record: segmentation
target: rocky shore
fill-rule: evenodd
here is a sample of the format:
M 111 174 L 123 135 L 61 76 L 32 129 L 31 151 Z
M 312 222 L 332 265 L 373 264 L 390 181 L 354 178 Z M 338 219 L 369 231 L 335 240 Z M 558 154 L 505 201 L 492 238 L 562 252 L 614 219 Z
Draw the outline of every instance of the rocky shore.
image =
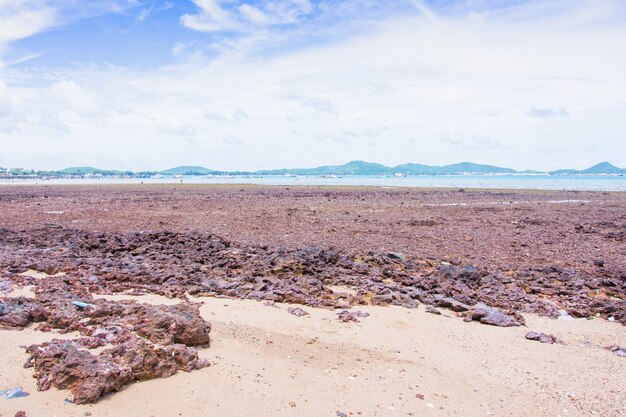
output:
M 189 372 L 210 365 L 198 356 L 197 346 L 209 346 L 211 325 L 199 313 L 198 297 L 245 299 L 337 310 L 340 322 L 359 322 L 360 307 L 393 305 L 439 313 L 498 327 L 524 326 L 524 313 L 560 319 L 599 318 L 626 325 L 626 198 L 621 194 L 459 191 L 234 187 L 12 187 L 3 189 L 0 198 L 0 295 L 29 287 L 35 296 L 7 296 L 0 298 L 0 328 L 20 330 L 36 322 L 38 331 L 67 333 L 75 336 L 26 346 L 26 367 L 33 367 L 39 391 L 54 387 L 71 390 L 75 404 L 91 403 L 133 381 L 168 377 L 180 370 Z M 94 295 L 135 295 L 154 294 L 183 301 L 173 306 L 101 299 Z M 529 339 L 550 342 L 549 337 L 532 334 Z M 44 272 L 40 278 L 28 271 Z

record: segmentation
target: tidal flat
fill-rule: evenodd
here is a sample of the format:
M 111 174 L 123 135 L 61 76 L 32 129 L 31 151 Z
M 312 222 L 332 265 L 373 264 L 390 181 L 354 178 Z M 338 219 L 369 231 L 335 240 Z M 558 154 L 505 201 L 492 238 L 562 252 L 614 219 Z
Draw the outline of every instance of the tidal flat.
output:
M 411 415 L 621 416 L 626 406 L 624 351 L 626 344 L 626 194 L 608 192 L 350 187 L 155 184 L 151 185 L 12 186 L 0 188 L 0 347 L 4 353 L 0 369 L 1 390 L 21 386 L 30 396 L 0 401 L 0 410 L 8 415 L 24 409 L 30 415 L 207 415 Z M 530 331 L 554 336 L 560 343 L 543 343 L 525 338 Z

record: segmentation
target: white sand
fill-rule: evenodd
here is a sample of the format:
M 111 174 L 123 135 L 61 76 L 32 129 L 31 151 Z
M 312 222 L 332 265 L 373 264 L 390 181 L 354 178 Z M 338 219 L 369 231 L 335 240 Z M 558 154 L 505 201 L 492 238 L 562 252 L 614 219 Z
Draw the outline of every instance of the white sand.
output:
M 626 327 L 602 320 L 558 321 L 527 315 L 528 328 L 498 328 L 425 313 L 423 307 L 413 310 L 397 307 L 367 307 L 370 316 L 357 323 L 339 323 L 334 311 L 303 307 L 311 316 L 296 317 L 287 312 L 286 306 L 269 307 L 255 301 L 203 298 L 202 315 L 212 323 L 212 346 L 199 352 L 213 364 L 208 368 L 190 373 L 181 372 L 171 378 L 135 383 L 93 405 L 82 406 L 64 403 L 71 393 L 53 388 L 46 392 L 37 392 L 31 369 L 21 367 L 27 356 L 19 346 L 45 341 L 55 336 L 28 329 L 21 331 L 0 331 L 0 390 L 20 385 L 32 394 L 28 397 L 10 400 L 0 399 L 0 414 L 7 417 L 22 409 L 31 417 L 82 416 L 88 411 L 94 416 L 265 416 L 334 417 L 338 410 L 354 416 L 623 416 L 626 409 L 626 361 L 601 347 L 615 344 L 626 345 Z M 552 333 L 566 341 L 568 346 L 547 345 L 525 340 L 524 335 L 529 329 Z M 133 298 L 148 302 L 172 301 L 148 294 L 140 297 L 118 296 L 109 298 Z

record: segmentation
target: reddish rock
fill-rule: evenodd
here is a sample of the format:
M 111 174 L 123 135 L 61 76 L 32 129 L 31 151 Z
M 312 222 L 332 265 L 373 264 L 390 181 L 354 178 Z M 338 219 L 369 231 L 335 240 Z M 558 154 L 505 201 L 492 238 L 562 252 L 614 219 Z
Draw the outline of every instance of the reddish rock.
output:
M 531 331 L 531 332 L 526 333 L 525 338 L 529 340 L 533 340 L 548 344 L 553 344 L 555 343 L 565 345 L 565 342 L 564 342 L 555 336 L 551 334 L 546 334 L 544 333 Z
M 59 389 L 69 389 L 73 395 L 73 401 L 77 404 L 93 403 L 106 394 L 117 391 L 123 386 L 134 380 L 143 380 L 168 377 L 180 370 L 188 372 L 208 366 L 208 361 L 199 359 L 196 350 L 181 344 L 159 347 L 138 339 L 105 350 L 97 355 L 79 348 L 76 342 L 56 339 L 51 342 L 38 345 L 32 345 L 26 349 L 30 356 L 24 366 L 35 368 L 34 376 L 37 380 L 38 389 L 43 392 L 53 386 Z

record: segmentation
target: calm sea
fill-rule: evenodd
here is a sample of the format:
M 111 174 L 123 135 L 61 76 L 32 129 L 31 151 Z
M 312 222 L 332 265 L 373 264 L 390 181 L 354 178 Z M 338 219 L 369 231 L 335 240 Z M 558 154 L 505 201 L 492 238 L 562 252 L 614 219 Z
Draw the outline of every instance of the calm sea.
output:
M 550 176 L 528 175 L 471 175 L 390 177 L 357 175 L 359 176 L 342 176 L 327 178 L 316 176 L 234 176 L 230 177 L 188 176 L 180 178 L 151 178 L 147 179 L 125 178 L 79 179 L 23 180 L 0 180 L 0 184 L 37 184 L 41 185 L 52 184 L 137 184 L 141 183 L 152 184 L 235 184 L 295 185 L 337 185 L 360 186 L 405 187 L 446 188 L 523 189 L 561 190 L 626 191 L 626 176 Z

